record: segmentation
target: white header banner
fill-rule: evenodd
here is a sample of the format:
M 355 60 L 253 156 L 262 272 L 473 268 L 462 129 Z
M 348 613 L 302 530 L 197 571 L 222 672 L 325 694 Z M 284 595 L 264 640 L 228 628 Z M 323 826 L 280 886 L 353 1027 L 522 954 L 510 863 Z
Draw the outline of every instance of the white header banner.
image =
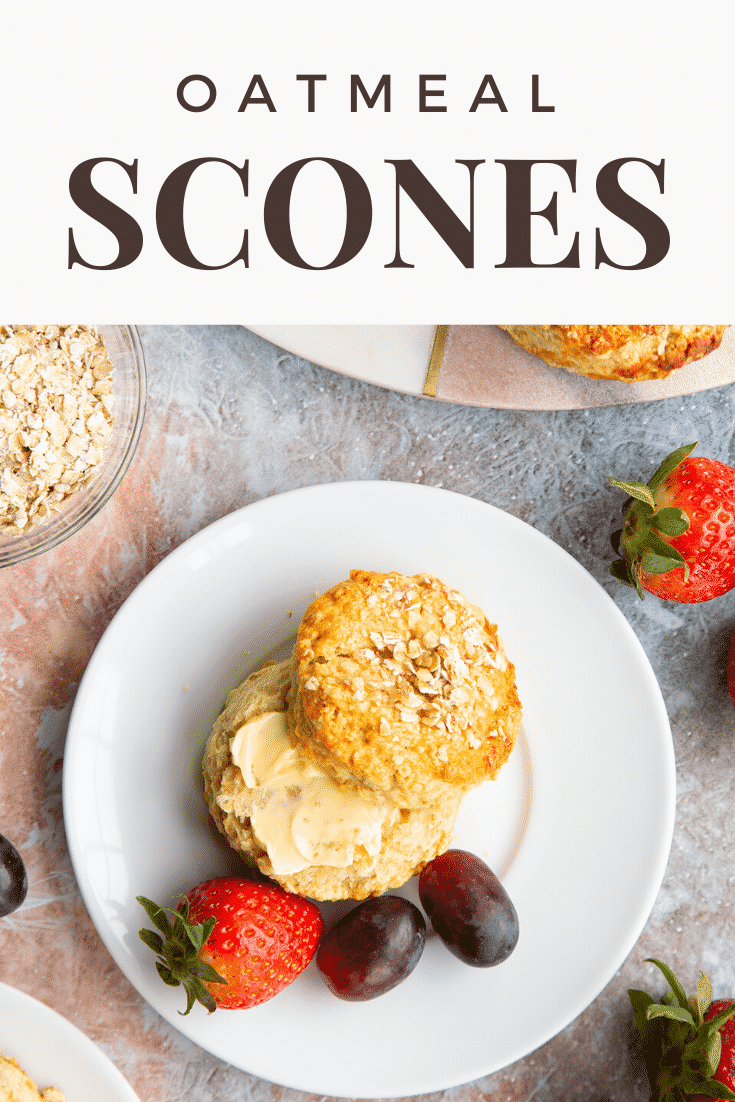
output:
M 715 2 L 518 3 L 331 2 L 136 2 L 114 7 L 91 0 L 17 5 L 4 15 L 3 110 L 6 118 L 1 210 L 3 299 L 9 320 L 82 315 L 110 322 L 289 324 L 395 324 L 727 322 L 733 320 L 731 260 L 735 244 L 732 62 L 734 5 Z

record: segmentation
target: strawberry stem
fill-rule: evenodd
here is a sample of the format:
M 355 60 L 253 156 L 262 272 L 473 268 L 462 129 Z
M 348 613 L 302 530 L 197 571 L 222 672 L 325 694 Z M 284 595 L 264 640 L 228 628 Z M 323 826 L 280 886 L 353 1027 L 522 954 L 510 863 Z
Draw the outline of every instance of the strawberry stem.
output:
M 653 958 L 648 958 L 663 974 L 670 987 L 658 1004 L 647 992 L 632 990 L 628 991 L 637 1028 L 646 1046 L 646 1059 L 652 1102 L 687 1102 L 689 1096 L 698 1094 L 715 1099 L 735 1101 L 735 1093 L 714 1077 L 720 1062 L 722 1042 L 719 1030 L 723 1024 L 735 1015 L 735 1002 L 706 1022 L 703 1017 L 712 1000 L 712 984 L 702 973 L 696 998 L 688 998 L 682 985 L 668 966 Z
M 211 935 L 216 921 L 214 917 L 210 917 L 203 923 L 189 923 L 189 901 L 184 895 L 179 909 L 164 908 L 143 896 L 136 896 L 159 933 L 143 927 L 139 932 L 139 938 L 157 955 L 156 968 L 163 982 L 170 986 L 183 986 L 187 997 L 186 1009 L 179 1014 L 187 1015 L 197 1001 L 211 1013 L 217 1008 L 215 1000 L 206 984 L 227 982 L 211 965 L 199 958 L 200 951 Z M 168 918 L 168 914 L 173 915 L 173 922 Z
M 656 493 L 666 479 L 696 446 L 696 442 L 678 449 L 667 456 L 647 485 L 639 482 L 608 478 L 609 484 L 626 492 L 630 503 L 625 505 L 625 523 L 619 538 L 619 558 L 610 565 L 610 574 L 623 584 L 635 588 L 640 598 L 645 599 L 640 578 L 644 573 L 660 575 L 683 567 L 685 582 L 689 576 L 689 566 L 679 551 L 668 541 L 678 537 L 688 530 L 690 522 L 685 512 L 677 507 L 664 505 L 659 508 Z

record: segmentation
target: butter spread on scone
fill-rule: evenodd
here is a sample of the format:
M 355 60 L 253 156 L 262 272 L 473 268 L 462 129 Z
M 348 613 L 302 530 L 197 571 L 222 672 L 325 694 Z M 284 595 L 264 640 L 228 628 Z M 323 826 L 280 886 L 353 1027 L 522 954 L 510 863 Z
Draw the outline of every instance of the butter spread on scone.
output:
M 15 1058 L 0 1054 L 0 1102 L 46 1102 L 66 1102 L 66 1095 L 59 1088 L 49 1087 L 41 1093 L 33 1081 L 23 1070 Z
M 239 767 L 245 784 L 253 793 L 250 819 L 255 839 L 266 850 L 275 875 L 297 873 L 312 865 L 344 868 L 353 864 L 359 846 L 370 857 L 377 857 L 381 849 L 382 829 L 396 818 L 398 811 L 387 800 L 361 793 L 356 789 L 338 785 L 321 769 L 308 762 L 293 745 L 288 733 L 287 713 L 269 712 L 244 723 L 231 742 L 232 762 Z
M 258 669 L 230 694 L 209 738 L 203 761 L 205 796 L 217 826 L 246 860 L 293 892 L 319 899 L 361 899 L 401 885 L 449 845 L 463 794 L 496 774 L 515 744 L 521 716 L 513 666 L 506 657 L 495 626 L 460 594 L 432 576 L 354 571 L 349 578 L 315 600 L 302 618 L 292 660 Z
M 281 852 L 272 838 L 259 838 L 252 819 L 258 820 L 256 804 L 262 797 L 233 759 L 232 748 L 241 730 L 249 721 L 281 712 L 289 725 L 289 698 L 292 661 L 266 664 L 231 692 L 207 742 L 203 761 L 204 793 L 214 821 L 231 846 L 248 862 L 292 892 L 318 899 L 361 899 L 403 884 L 438 853 L 449 847 L 461 796 L 453 792 L 436 803 L 409 810 L 401 809 L 386 801 L 391 810 L 380 822 L 380 850 L 376 855 L 364 844 L 370 833 L 365 831 L 361 840 L 352 838 L 353 858 L 351 865 L 308 864 L 297 872 L 279 872 Z M 360 785 L 334 785 L 349 798 L 363 798 L 371 805 L 381 805 L 381 799 Z M 257 752 L 243 763 L 251 782 L 263 769 Z M 288 808 L 281 829 L 290 842 L 292 826 Z M 266 834 L 268 829 L 259 823 L 258 829 Z
M 727 325 L 607 325 L 500 325 L 520 346 L 554 366 L 562 367 L 571 372 L 594 378 L 631 382 L 665 378 L 675 370 L 701 359 L 719 347 Z

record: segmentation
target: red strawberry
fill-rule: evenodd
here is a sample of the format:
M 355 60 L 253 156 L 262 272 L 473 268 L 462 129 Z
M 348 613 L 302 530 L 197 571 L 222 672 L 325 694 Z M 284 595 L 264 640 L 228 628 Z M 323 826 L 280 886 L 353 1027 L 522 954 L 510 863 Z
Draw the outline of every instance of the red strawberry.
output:
M 696 997 L 687 998 L 683 987 L 668 967 L 651 957 L 649 961 L 659 968 L 670 985 L 660 1004 L 644 991 L 628 990 L 637 1028 L 643 1038 L 652 1102 L 702 1102 L 706 1099 L 718 1099 L 724 1102 L 735 1101 L 735 1001 L 727 999 L 712 1003 L 712 984 L 702 973 Z
M 735 1018 L 729 1018 L 719 1029 L 721 1041 L 721 1056 L 716 1070 L 713 1077 L 735 1093 Z M 735 1008 L 735 1001 L 729 998 L 713 1001 L 703 1019 L 707 1022 L 731 1008 Z M 694 1095 L 691 1102 L 707 1102 L 705 1095 Z
M 667 600 L 688 603 L 705 601 L 721 595 L 735 587 L 735 470 L 723 463 L 705 458 L 687 458 L 697 443 L 680 448 L 667 457 L 647 485 L 638 482 L 609 479 L 610 484 L 623 489 L 635 500 L 626 509 L 625 528 L 613 536 L 613 545 L 622 557 L 610 566 L 611 574 L 624 584 L 635 588 L 643 599 L 643 588 Z
M 142 896 L 136 897 L 160 933 L 144 928 L 138 935 L 159 957 L 156 966 L 163 980 L 171 986 L 183 985 L 187 995 L 186 1015 L 197 1000 L 211 1012 L 217 1007 L 232 1009 L 252 1007 L 270 999 L 287 986 L 305 969 L 314 954 L 323 929 L 321 914 L 314 903 L 290 893 L 277 886 L 235 877 L 210 879 L 187 892 L 178 909 L 163 908 Z

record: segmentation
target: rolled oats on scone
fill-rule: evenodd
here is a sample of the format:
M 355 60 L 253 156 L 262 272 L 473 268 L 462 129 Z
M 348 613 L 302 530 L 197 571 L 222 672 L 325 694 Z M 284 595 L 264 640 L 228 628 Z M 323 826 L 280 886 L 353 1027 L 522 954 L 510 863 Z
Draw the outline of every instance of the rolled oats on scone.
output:
M 0 535 L 11 536 L 21 535 L 59 511 L 67 499 L 86 485 L 102 461 L 113 427 L 113 367 L 106 352 L 104 339 L 92 325 L 0 325 Z
M 413 575 L 352 570 L 349 579 L 331 588 L 308 607 L 300 626 L 293 660 L 292 697 L 295 736 L 311 760 L 323 765 L 339 781 L 350 780 L 356 774 L 375 789 L 386 792 L 402 806 L 413 806 L 453 787 L 463 792 L 495 776 L 516 742 L 521 715 L 513 665 L 507 658 L 496 625 L 456 590 L 429 574 Z

